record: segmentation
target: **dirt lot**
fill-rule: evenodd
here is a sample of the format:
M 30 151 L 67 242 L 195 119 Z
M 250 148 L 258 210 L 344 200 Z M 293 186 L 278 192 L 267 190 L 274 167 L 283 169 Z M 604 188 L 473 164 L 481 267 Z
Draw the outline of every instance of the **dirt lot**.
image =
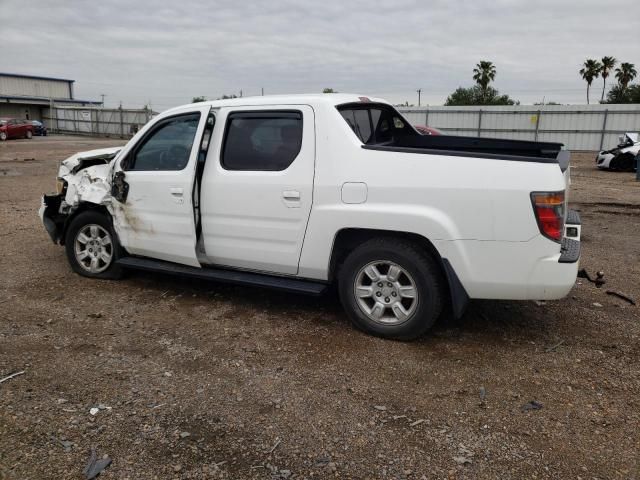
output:
M 603 289 L 581 280 L 566 299 L 539 305 L 533 302 L 474 301 L 461 322 L 442 324 L 420 342 L 404 343 L 380 340 L 352 330 L 333 295 L 318 299 L 137 273 L 120 282 L 88 281 L 70 272 L 62 248 L 51 243 L 36 214 L 42 192 L 53 190 L 57 162 L 74 152 L 122 143 L 114 140 L 52 137 L 0 143 L 0 378 L 23 369 L 26 373 L 0 384 L 0 479 L 79 479 L 92 449 L 114 461 L 100 479 L 226 478 L 408 478 L 564 478 L 583 479 L 640 478 L 640 309 L 604 292 L 608 288 L 622 291 L 640 300 L 640 186 L 632 174 L 595 171 L 592 154 L 574 154 L 572 203 L 584 220 L 582 265 L 590 271 L 605 270 L 607 283 Z M 541 409 L 522 410 L 531 400 L 543 404 Z

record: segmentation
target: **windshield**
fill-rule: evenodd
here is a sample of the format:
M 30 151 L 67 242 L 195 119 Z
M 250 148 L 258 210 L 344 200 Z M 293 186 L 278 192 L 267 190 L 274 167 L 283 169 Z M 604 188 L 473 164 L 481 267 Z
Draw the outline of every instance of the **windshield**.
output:
M 368 103 L 354 103 L 341 105 L 337 107 L 342 116 L 361 142 L 367 145 L 375 145 L 388 144 L 401 137 L 415 135 L 419 135 L 393 107 L 384 104 Z

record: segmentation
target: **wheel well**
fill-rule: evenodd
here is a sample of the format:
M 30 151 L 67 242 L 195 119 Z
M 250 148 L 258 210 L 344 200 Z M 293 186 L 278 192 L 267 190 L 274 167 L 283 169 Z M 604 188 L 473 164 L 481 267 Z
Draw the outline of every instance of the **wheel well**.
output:
M 329 280 L 334 281 L 340 266 L 344 261 L 349 253 L 358 246 L 373 238 L 402 239 L 413 243 L 436 260 L 441 269 L 441 273 L 445 275 L 442 259 L 439 253 L 432 243 L 426 238 L 418 234 L 405 232 L 380 230 L 376 229 L 365 229 L 352 228 L 340 230 L 337 234 L 334 240 L 332 254 L 329 267 Z
M 110 219 L 111 215 L 105 206 L 92 203 L 88 202 L 81 202 L 78 206 L 65 220 L 62 228 L 60 240 L 60 246 L 65 244 L 66 231 L 67 232 L 69 226 L 75 217 L 81 213 L 91 210 L 96 212 L 101 213 Z
M 442 257 L 435 247 L 426 237 L 413 233 L 372 229 L 343 229 L 335 236 L 329 268 L 329 281 L 335 281 L 340 266 L 352 250 L 367 241 L 376 238 L 401 239 L 412 243 L 435 260 L 447 286 L 447 293 L 454 318 L 460 318 L 463 314 L 469 301 L 469 297 L 448 259 Z

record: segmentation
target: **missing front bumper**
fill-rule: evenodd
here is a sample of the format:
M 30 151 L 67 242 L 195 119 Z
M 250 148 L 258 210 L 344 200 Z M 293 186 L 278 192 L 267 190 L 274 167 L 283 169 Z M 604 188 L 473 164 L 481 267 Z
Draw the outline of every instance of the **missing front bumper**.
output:
M 62 195 L 43 195 L 42 199 L 42 203 L 39 211 L 39 215 L 47 232 L 54 243 L 59 244 L 62 238 L 63 227 L 65 222 L 66 216 L 59 213 L 62 200 Z

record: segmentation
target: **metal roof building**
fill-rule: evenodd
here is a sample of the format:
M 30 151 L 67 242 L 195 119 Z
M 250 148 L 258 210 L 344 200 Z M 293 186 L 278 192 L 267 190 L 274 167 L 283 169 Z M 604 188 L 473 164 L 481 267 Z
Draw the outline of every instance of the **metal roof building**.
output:
M 74 80 L 51 77 L 5 73 L 0 72 L 0 117 L 9 117 L 24 118 L 34 120 L 42 120 L 44 108 L 49 108 L 52 104 L 72 106 L 98 106 L 102 103 L 98 101 L 84 100 L 74 98 Z

